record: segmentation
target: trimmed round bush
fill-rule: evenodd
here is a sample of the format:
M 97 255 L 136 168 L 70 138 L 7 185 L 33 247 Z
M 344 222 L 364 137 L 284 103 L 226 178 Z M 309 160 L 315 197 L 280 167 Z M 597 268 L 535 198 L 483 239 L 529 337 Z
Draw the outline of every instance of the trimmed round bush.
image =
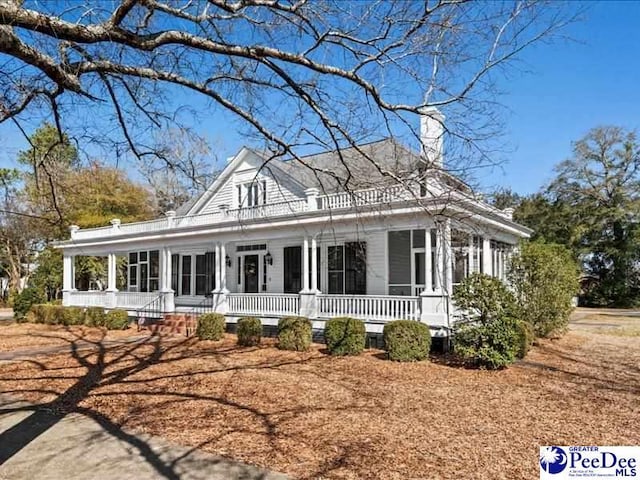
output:
M 62 315 L 63 319 L 63 324 L 68 326 L 77 325 L 83 325 L 85 321 L 85 313 L 83 308 L 79 307 L 63 307 Z
M 224 315 L 217 313 L 207 313 L 199 317 L 195 335 L 201 340 L 210 340 L 217 341 L 222 339 L 225 331 L 225 319 Z
M 103 307 L 90 307 L 86 309 L 85 318 L 85 325 L 92 327 L 102 327 L 106 326 L 106 314 Z
M 121 330 L 126 329 L 129 325 L 129 320 L 128 311 L 121 309 L 115 309 L 110 311 L 106 315 L 106 322 L 105 326 L 110 330 Z
M 237 330 L 238 344 L 242 346 L 254 346 L 260 344 L 262 333 L 262 325 L 260 319 L 253 317 L 244 317 L 239 320 L 237 324 Z
M 304 317 L 284 317 L 279 320 L 278 325 L 278 348 L 285 350 L 302 351 L 308 350 L 311 344 L 312 338 L 312 324 L 310 320 Z
M 465 361 L 476 366 L 491 369 L 501 369 L 514 362 L 522 348 L 522 321 L 506 316 L 483 323 L 467 323 L 456 327 L 454 335 L 454 351 Z
M 331 354 L 340 356 L 347 355 L 358 355 L 364 350 L 366 341 L 366 331 L 364 321 L 347 317 L 338 317 L 329 320 L 326 322 L 324 334 L 328 349 Z
M 388 323 L 384 326 L 383 333 L 384 345 L 390 360 L 406 362 L 423 360 L 427 358 L 429 354 L 431 345 L 431 335 L 428 325 L 416 321 L 406 320 L 399 320 Z

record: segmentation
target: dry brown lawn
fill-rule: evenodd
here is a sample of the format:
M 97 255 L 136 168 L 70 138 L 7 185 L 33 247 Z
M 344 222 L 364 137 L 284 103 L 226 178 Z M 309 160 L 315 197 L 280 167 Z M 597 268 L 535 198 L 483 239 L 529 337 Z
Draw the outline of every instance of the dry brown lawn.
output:
M 72 342 L 84 341 L 93 342 L 108 340 L 117 340 L 140 334 L 134 328 L 118 331 L 107 331 L 107 329 L 82 326 L 74 326 L 64 327 L 53 325 L 26 323 L 12 323 L 8 324 L 0 324 L 0 353 L 25 349 L 45 347 L 67 346 Z
M 356 358 L 331 358 L 317 344 L 307 353 L 278 351 L 268 339 L 260 348 L 237 348 L 232 334 L 219 343 L 150 338 L 145 345 L 130 345 L 101 354 L 87 353 L 0 366 L 0 390 L 32 401 L 45 402 L 62 412 L 77 411 L 115 426 L 148 432 L 185 444 L 286 473 L 295 478 L 368 479 L 538 479 L 538 446 L 543 445 L 629 445 L 640 444 L 640 343 L 637 338 L 574 330 L 559 340 L 541 342 L 521 363 L 499 372 L 466 369 L 447 364 L 441 356 L 430 361 L 404 365 L 384 360 L 380 351 L 370 351 Z

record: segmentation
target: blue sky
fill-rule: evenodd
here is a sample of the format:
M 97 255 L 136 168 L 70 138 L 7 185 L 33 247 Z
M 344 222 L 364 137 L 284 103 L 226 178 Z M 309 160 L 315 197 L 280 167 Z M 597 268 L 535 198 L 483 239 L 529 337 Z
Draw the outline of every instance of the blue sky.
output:
M 500 170 L 494 171 L 491 179 L 483 179 L 485 184 L 492 183 L 511 187 L 518 192 L 531 194 L 552 178 L 553 166 L 571 155 L 571 142 L 580 138 L 591 128 L 599 125 L 614 124 L 633 129 L 640 127 L 640 2 L 625 1 L 619 2 L 608 1 L 588 3 L 583 22 L 573 25 L 564 32 L 574 41 L 563 41 L 550 45 L 540 45 L 526 53 L 523 58 L 526 63 L 520 67 L 528 71 L 515 75 L 504 87 L 508 92 L 501 102 L 512 111 L 508 117 L 506 139 L 514 150 L 508 163 Z
M 571 142 L 580 138 L 592 127 L 605 124 L 614 124 L 629 128 L 639 128 L 640 85 L 640 2 L 624 1 L 619 2 L 608 1 L 587 3 L 582 21 L 567 28 L 564 33 L 570 40 L 538 45 L 524 54 L 516 68 L 501 85 L 505 95 L 498 100 L 509 110 L 506 119 L 506 133 L 504 137 L 507 162 L 499 168 L 477 173 L 484 187 L 509 186 L 518 193 L 531 193 L 537 191 L 553 177 L 553 166 L 571 154 Z M 233 153 L 245 142 L 236 130 L 238 126 L 213 117 L 200 119 L 201 132 L 220 148 L 220 160 Z M 8 164 L 17 151 L 26 145 L 9 124 L 0 128 L 0 167 Z

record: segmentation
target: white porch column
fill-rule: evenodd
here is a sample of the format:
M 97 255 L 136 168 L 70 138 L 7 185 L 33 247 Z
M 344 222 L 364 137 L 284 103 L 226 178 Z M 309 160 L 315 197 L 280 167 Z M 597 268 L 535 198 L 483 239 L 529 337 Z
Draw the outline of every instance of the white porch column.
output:
M 117 257 L 115 253 L 108 253 L 108 274 L 107 291 L 112 292 L 117 291 L 116 281 L 117 277 Z
M 431 257 L 432 247 L 431 228 L 425 229 L 425 288 L 420 297 L 420 321 L 431 326 L 440 327 L 447 325 L 447 300 L 442 296 L 441 285 L 443 272 L 442 265 L 442 260 L 443 256 L 440 250 L 443 246 L 441 225 L 437 222 L 436 226 L 435 245 L 435 259 L 433 263 Z M 434 280 L 431 279 L 435 269 Z
M 474 267 L 475 250 L 474 247 L 474 236 L 472 231 L 469 235 L 469 241 L 468 264 L 468 269 L 467 276 L 468 276 L 475 272 Z
M 172 270 L 172 261 L 171 263 L 172 253 L 170 247 L 163 247 L 161 258 L 161 279 L 160 292 L 163 296 L 164 300 L 164 311 L 170 313 L 175 311 L 175 291 L 171 288 Z
M 308 237 L 305 235 L 303 242 L 302 255 L 303 270 L 302 275 L 303 273 L 303 279 L 302 283 L 303 287 L 302 292 L 309 292 L 309 244 Z
M 443 236 L 442 225 L 439 223 L 436 224 L 435 249 L 435 272 L 434 287 L 434 291 L 440 293 L 442 287 L 444 270 L 443 269 L 443 251 L 442 251 L 444 242 L 443 241 Z
M 491 247 L 491 243 L 489 238 L 484 235 L 482 239 L 483 243 L 482 259 L 483 265 L 483 273 L 486 275 L 492 275 L 492 260 Z
M 313 236 L 311 240 L 311 291 L 315 293 L 318 292 L 317 273 L 317 267 L 318 269 L 317 260 L 317 243 L 316 236 Z
M 315 282 L 316 286 L 316 290 L 310 289 L 309 282 L 310 273 L 309 256 L 309 241 L 308 236 L 305 235 L 303 242 L 302 255 L 303 273 L 303 283 L 302 281 L 303 288 L 300 294 L 300 306 L 299 315 L 309 318 L 317 318 L 318 313 L 317 296 L 317 281 Z M 315 240 L 312 236 L 312 246 L 315 245 Z M 316 269 L 317 267 L 317 260 L 316 262 Z M 312 259 L 312 265 L 314 262 Z M 315 254 L 313 258 L 315 259 Z
M 109 253 L 107 257 L 107 287 L 105 301 L 105 307 L 110 308 L 117 308 L 117 290 L 116 286 L 117 268 L 117 257 L 115 253 Z
M 216 313 L 226 314 L 228 311 L 227 295 L 228 291 L 226 288 L 226 266 L 225 262 L 226 252 L 226 246 L 220 242 L 215 243 L 215 282 L 216 286 L 212 292 L 213 296 L 213 306 Z
M 432 270 L 433 267 L 432 262 L 432 242 L 431 229 L 426 227 L 425 232 L 425 292 L 429 294 L 433 293 Z
M 75 257 L 69 254 L 63 253 L 63 305 L 67 306 L 70 305 L 70 300 L 71 292 L 75 290 L 75 266 L 74 268 L 75 261 Z
M 451 232 L 451 220 L 447 219 L 445 222 L 444 231 L 444 246 L 445 268 L 446 288 L 446 292 L 449 296 L 452 294 L 453 278 L 453 258 Z
M 75 257 L 68 254 L 63 254 L 63 291 L 70 291 L 75 290 L 75 274 L 74 269 Z

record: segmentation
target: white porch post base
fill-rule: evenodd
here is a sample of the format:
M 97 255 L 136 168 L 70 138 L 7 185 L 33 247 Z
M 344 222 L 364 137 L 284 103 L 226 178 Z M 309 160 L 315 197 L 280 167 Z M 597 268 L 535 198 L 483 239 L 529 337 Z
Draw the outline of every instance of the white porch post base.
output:
M 448 297 L 444 296 L 440 293 L 435 292 L 431 293 L 426 292 L 422 292 L 420 296 L 421 302 L 421 311 L 420 322 L 433 326 L 448 326 L 447 316 L 448 306 Z
M 117 290 L 107 290 L 105 293 L 105 308 L 110 309 L 114 309 L 118 307 L 117 302 Z
M 164 307 L 164 312 L 171 313 L 175 312 L 175 292 L 170 289 L 164 291 L 160 291 L 163 297 Z
M 65 306 L 70 306 L 71 300 L 71 291 L 69 290 L 63 290 L 62 295 L 62 305 Z
M 228 290 L 225 289 L 221 290 L 215 290 L 212 292 L 213 298 L 213 304 L 214 312 L 222 314 L 226 314 L 229 312 L 229 308 L 227 296 Z
M 299 293 L 300 297 L 299 315 L 310 319 L 314 319 L 318 317 L 318 305 L 317 296 L 316 292 L 310 291 L 304 291 Z

